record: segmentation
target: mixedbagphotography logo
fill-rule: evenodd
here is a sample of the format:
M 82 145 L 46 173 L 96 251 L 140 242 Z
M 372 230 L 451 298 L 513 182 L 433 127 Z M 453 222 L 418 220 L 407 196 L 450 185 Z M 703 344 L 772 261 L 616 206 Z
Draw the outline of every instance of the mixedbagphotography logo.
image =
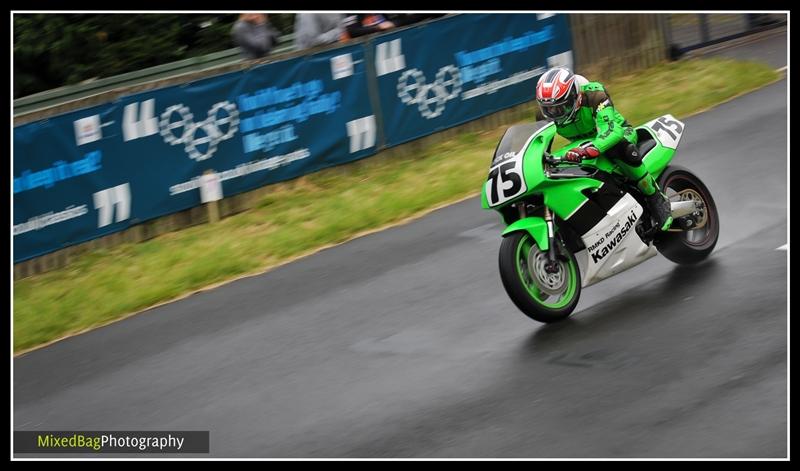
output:
M 219 143 L 233 137 L 238 130 L 239 122 L 239 114 L 237 106 L 227 101 L 213 104 L 204 121 L 194 122 L 194 116 L 189 108 L 181 104 L 170 106 L 161 115 L 159 125 L 161 134 L 165 143 L 172 145 L 184 145 L 184 150 L 190 158 L 199 162 L 212 157 L 216 151 Z
M 194 453 L 209 454 L 210 431 L 14 431 L 14 452 L 18 454 L 81 453 L 99 454 L 114 453 L 159 454 Z
M 447 102 L 458 97 L 461 92 L 462 83 L 459 69 L 453 65 L 448 65 L 439 69 L 433 83 L 426 83 L 426 78 L 423 72 L 414 68 L 406 70 L 399 76 L 397 85 L 398 97 L 405 105 L 417 105 L 421 115 L 427 119 L 432 119 L 438 117 L 444 112 Z

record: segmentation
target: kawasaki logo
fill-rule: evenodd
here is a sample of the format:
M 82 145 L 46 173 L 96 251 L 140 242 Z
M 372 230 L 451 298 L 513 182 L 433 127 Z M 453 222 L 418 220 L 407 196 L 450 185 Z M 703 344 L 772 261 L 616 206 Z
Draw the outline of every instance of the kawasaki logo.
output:
M 616 246 L 620 243 L 632 226 L 636 223 L 637 219 L 635 212 L 632 211 L 630 215 L 629 215 L 625 224 L 613 238 L 609 238 L 605 246 L 591 254 L 593 262 L 597 263 L 613 251 Z M 613 234 L 613 229 L 607 236 L 608 238 Z M 599 244 L 595 244 L 596 247 Z

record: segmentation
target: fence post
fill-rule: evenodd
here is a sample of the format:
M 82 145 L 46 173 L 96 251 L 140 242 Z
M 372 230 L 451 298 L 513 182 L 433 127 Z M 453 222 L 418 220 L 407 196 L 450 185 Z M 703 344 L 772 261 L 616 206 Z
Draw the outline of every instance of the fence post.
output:
M 220 220 L 219 211 L 219 204 L 216 200 L 214 201 L 210 201 L 207 205 L 209 220 L 210 223 L 215 223 Z
M 706 42 L 710 41 L 710 33 L 708 21 L 708 14 L 700 14 L 699 16 L 700 24 L 701 42 L 705 43 Z
M 373 39 L 371 38 L 362 43 L 364 50 L 365 72 L 367 76 L 367 86 L 369 99 L 372 105 L 377 131 L 376 151 L 380 151 L 386 147 L 383 117 L 378 86 L 377 72 L 375 66 L 375 58 L 373 52 Z

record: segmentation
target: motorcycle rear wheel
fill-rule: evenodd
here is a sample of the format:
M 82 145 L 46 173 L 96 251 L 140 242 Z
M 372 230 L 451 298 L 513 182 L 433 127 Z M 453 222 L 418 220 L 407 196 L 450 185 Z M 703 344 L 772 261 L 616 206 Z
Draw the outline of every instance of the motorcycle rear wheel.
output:
M 717 242 L 719 234 L 719 217 L 715 203 L 709 190 L 701 180 L 687 169 L 679 166 L 668 166 L 664 171 L 659 179 L 659 186 L 671 200 L 677 201 L 678 198 L 695 200 L 700 203 L 703 209 L 699 211 L 700 219 L 704 224 L 696 229 L 685 231 L 672 231 L 660 233 L 654 240 L 654 244 L 663 256 L 675 263 L 685 265 L 690 265 L 699 263 L 707 258 L 713 250 Z

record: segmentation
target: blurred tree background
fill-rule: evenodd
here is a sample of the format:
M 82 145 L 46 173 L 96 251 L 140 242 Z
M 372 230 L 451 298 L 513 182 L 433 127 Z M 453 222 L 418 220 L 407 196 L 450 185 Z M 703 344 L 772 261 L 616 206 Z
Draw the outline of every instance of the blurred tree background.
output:
M 14 98 L 89 80 L 117 75 L 171 62 L 232 48 L 231 28 L 239 15 L 232 14 L 13 14 Z M 292 33 L 294 14 L 269 14 L 269 20 L 283 35 Z

